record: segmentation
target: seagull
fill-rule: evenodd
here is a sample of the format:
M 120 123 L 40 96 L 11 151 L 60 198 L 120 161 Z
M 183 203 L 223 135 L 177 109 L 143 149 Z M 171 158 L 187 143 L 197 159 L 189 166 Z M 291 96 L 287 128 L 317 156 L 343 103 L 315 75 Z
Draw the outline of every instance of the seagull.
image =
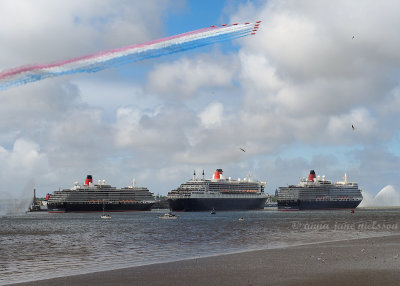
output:
M 352 36 L 352 39 L 355 39 L 355 36 Z
M 243 148 L 239 148 L 241 151 L 246 152 Z
M 352 125 L 352 129 L 354 132 L 355 128 L 354 125 Z

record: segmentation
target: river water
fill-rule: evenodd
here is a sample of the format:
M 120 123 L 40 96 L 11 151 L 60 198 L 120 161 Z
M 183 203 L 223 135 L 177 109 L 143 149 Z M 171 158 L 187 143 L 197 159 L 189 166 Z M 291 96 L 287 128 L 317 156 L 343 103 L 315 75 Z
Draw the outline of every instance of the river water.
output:
M 100 213 L 52 213 L 40 212 L 6 216 L 0 217 L 0 285 L 106 270 L 222 254 L 306 244 L 310 243 L 400 234 L 400 208 L 394 209 L 357 209 L 353 215 L 350 211 L 319 211 L 279 212 L 275 210 L 237 212 L 219 212 L 213 215 L 207 212 L 179 213 L 180 217 L 176 220 L 162 220 L 157 217 L 166 211 L 112 213 L 112 218 L 108 220 L 100 219 Z M 242 216 L 244 221 L 238 221 Z

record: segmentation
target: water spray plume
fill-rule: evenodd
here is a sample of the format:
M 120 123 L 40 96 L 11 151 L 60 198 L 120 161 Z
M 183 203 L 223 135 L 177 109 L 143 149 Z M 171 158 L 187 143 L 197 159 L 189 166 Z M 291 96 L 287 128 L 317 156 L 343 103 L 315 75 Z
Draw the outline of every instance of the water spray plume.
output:
M 21 214 L 25 213 L 28 209 L 32 201 L 33 197 L 33 191 L 35 184 L 34 179 L 29 179 L 26 183 L 24 187 L 17 197 L 10 193 L 3 191 L 0 192 L 0 216 Z
M 374 196 L 369 193 L 364 191 L 363 193 L 364 199 L 360 205 L 362 207 L 399 207 L 400 205 L 400 193 L 399 191 L 395 189 L 395 187 L 391 185 L 388 185 L 381 189 L 379 193 Z
M 131 46 L 105 51 L 85 56 L 45 65 L 39 64 L 29 65 L 7 70 L 0 72 L 0 90 L 2 90 L 51 77 L 55 77 L 69 74 L 84 73 L 91 73 L 100 71 L 106 69 L 161 56 L 180 52 L 216 43 L 250 35 L 254 35 L 260 21 L 255 24 L 249 23 L 242 24 L 236 23 L 232 25 L 213 26 L 169 37 Z

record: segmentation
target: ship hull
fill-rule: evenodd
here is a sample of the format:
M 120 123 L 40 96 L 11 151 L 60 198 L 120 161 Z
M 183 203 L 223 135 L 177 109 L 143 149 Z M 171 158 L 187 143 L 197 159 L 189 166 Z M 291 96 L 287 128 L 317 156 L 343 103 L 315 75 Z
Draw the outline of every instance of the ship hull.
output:
M 212 210 L 221 211 L 252 210 L 264 209 L 263 208 L 267 198 L 245 198 L 241 199 L 235 198 L 229 199 L 231 198 L 178 198 L 176 199 L 168 199 L 169 204 L 171 211 L 185 211 L 189 212 L 194 211 L 210 211 Z
M 347 209 L 355 209 L 359 205 L 361 201 L 302 201 L 298 200 L 296 201 L 278 201 L 278 210 L 285 211 L 285 210 L 289 211 L 294 210 L 324 210 Z
M 81 203 L 83 204 L 71 203 L 62 203 L 58 204 L 48 204 L 48 208 L 50 211 L 53 210 L 69 212 L 98 212 L 103 211 L 103 205 L 101 204 L 93 204 L 87 203 L 89 204 Z M 136 211 L 149 211 L 154 203 L 138 203 L 134 204 L 104 204 L 104 210 L 107 212 L 113 212 Z

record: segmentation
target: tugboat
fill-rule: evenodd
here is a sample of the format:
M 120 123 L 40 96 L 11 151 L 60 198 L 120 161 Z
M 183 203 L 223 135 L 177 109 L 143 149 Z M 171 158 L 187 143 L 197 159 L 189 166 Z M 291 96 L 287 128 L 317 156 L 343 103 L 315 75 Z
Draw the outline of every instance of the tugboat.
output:
M 37 199 L 36 196 L 36 191 L 37 190 L 33 189 L 34 194 L 33 195 L 33 199 L 31 205 L 29 207 L 29 211 L 31 212 L 40 211 L 40 204 Z
M 31 205 L 30 205 L 28 210 L 29 212 L 33 212 L 48 211 L 47 202 L 50 197 L 50 194 L 47 194 L 45 199 L 41 200 L 36 198 L 36 191 L 34 188 L 33 193 L 34 191 L 33 198 Z

